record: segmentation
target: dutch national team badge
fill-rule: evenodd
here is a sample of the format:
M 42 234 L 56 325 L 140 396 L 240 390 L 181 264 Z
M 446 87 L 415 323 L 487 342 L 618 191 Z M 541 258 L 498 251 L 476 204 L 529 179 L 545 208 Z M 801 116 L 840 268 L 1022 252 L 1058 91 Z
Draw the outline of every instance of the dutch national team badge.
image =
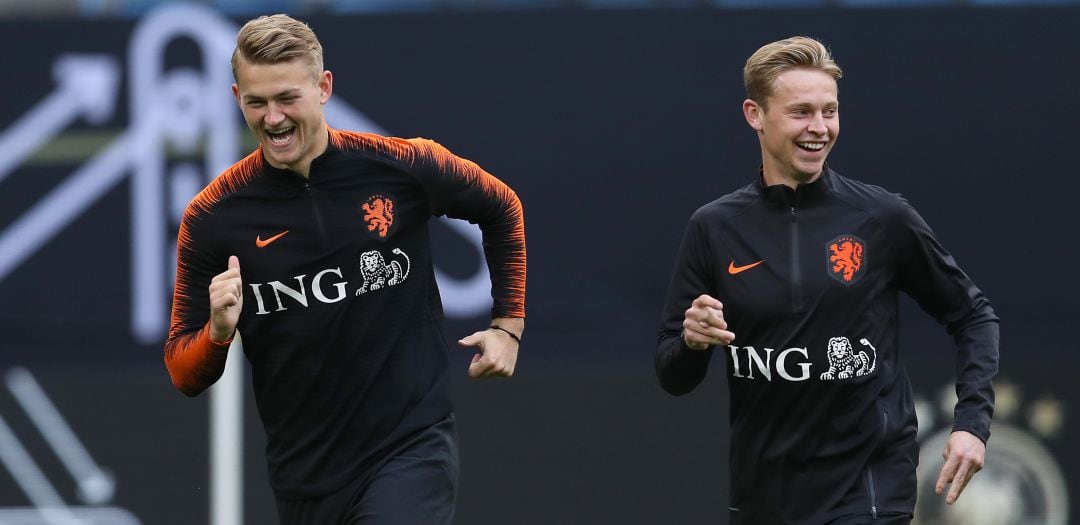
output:
M 845 285 L 849 285 L 857 281 L 863 275 L 866 262 L 865 243 L 860 239 L 852 235 L 842 235 L 828 243 L 826 253 L 827 270 L 830 276 Z
M 383 240 L 387 238 L 394 223 L 395 218 L 394 211 L 394 202 L 390 197 L 383 195 L 374 195 L 368 198 L 366 202 L 362 204 L 363 218 L 369 232 L 373 233 L 378 239 Z

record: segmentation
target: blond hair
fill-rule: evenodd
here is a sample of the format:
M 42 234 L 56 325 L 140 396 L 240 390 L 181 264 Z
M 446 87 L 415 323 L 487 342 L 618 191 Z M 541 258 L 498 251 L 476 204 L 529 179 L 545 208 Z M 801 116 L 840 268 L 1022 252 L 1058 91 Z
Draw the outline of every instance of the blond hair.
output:
M 316 78 L 323 70 L 323 49 L 317 37 L 308 25 L 285 14 L 277 14 L 269 16 L 261 16 L 247 22 L 240 30 L 237 37 L 237 46 L 233 53 L 231 61 L 234 77 L 236 76 L 240 58 L 251 64 L 275 64 L 300 59 L 305 61 L 311 68 Z
M 763 107 L 767 107 L 766 100 L 772 93 L 773 83 L 776 78 L 787 70 L 800 68 L 815 69 L 824 72 L 837 81 L 842 77 L 842 70 L 834 61 L 828 49 L 820 42 L 810 37 L 796 36 L 767 44 L 758 49 L 747 61 L 743 73 L 747 97 Z

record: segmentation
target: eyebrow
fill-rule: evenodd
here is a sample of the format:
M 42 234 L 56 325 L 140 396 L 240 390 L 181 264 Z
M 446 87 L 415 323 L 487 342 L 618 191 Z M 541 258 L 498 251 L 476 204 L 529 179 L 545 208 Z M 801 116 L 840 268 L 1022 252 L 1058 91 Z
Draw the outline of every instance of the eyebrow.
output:
M 799 102 L 786 106 L 786 109 L 792 110 L 797 109 L 811 109 L 815 107 L 815 105 L 811 103 L 807 102 Z M 838 107 L 838 102 L 828 102 L 822 106 L 827 109 L 832 108 Z
M 279 99 L 284 97 L 298 94 L 301 90 L 297 88 L 291 88 L 280 92 L 268 98 Z M 257 101 L 261 100 L 265 100 L 267 98 L 261 96 L 249 94 L 245 94 L 243 97 L 245 101 L 250 101 L 254 100 Z

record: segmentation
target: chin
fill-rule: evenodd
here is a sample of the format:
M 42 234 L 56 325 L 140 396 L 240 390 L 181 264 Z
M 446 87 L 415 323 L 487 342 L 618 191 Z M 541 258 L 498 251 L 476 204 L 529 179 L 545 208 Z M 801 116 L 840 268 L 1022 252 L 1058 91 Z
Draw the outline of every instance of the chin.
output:
M 281 152 L 272 150 L 269 145 L 264 145 L 263 151 L 267 158 L 272 159 L 276 162 L 283 163 L 287 163 L 294 162 L 299 155 L 292 151 Z
M 823 171 L 824 167 L 824 162 L 814 165 L 804 165 L 797 168 L 800 174 L 804 179 L 808 179 L 819 174 Z

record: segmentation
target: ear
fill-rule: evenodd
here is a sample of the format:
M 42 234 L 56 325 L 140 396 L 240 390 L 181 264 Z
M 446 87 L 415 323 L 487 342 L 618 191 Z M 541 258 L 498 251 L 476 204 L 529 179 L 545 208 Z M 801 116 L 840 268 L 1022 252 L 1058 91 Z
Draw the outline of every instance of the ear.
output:
M 231 87 L 232 93 L 239 106 L 241 104 L 238 85 L 234 82 Z
M 763 123 L 765 110 L 758 103 L 751 99 L 744 100 L 742 108 L 745 119 L 752 129 L 759 132 L 763 130 Z
M 332 73 L 328 70 L 324 70 L 320 76 L 318 84 L 320 95 L 320 103 L 325 104 L 329 99 L 332 93 Z

